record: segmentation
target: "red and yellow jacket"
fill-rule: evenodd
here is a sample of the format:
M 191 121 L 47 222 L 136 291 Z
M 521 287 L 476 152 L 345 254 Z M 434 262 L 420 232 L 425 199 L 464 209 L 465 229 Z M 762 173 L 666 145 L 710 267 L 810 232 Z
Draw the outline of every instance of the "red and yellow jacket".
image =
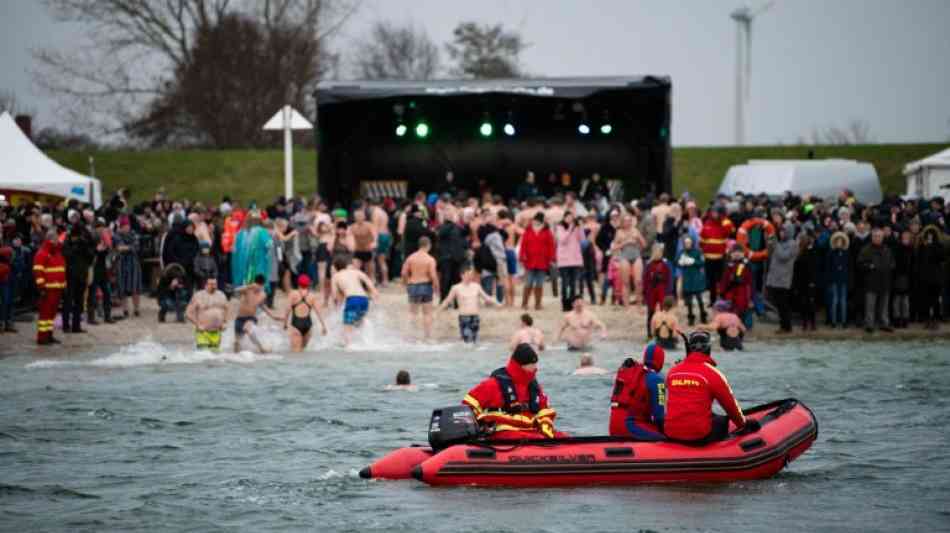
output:
M 727 241 L 733 232 L 734 227 L 731 221 L 727 217 L 717 218 L 709 217 L 705 219 L 700 235 L 700 246 L 706 260 L 717 260 L 722 259 L 725 254 L 727 247 Z
M 66 286 L 65 260 L 61 253 L 61 244 L 45 240 L 40 249 L 35 255 L 34 260 L 33 272 L 37 289 L 42 290 L 63 290 Z
M 556 436 L 554 428 L 555 410 L 548 406 L 548 400 L 540 386 L 535 379 L 535 373 L 525 371 L 515 360 L 509 360 L 506 367 L 498 369 L 488 378 L 469 391 L 462 403 L 472 408 L 480 425 L 493 428 L 495 439 L 552 438 Z
M 722 407 L 737 427 L 745 426 L 745 418 L 724 375 L 717 369 L 715 361 L 708 355 L 698 352 L 692 352 L 687 355 L 685 359 L 670 370 L 666 379 L 667 401 L 663 429 L 668 438 L 687 441 L 704 439 L 712 431 L 712 402 L 714 398 Z

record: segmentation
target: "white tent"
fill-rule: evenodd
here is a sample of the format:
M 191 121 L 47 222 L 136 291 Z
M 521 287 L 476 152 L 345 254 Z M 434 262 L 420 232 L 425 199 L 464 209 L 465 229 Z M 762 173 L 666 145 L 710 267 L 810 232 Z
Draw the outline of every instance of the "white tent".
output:
M 62 166 L 49 158 L 33 144 L 19 128 L 9 113 L 3 112 L 0 116 L 0 190 L 26 192 L 77 200 L 91 204 L 97 209 L 102 203 L 101 182 L 97 179 L 85 176 Z
M 950 202 L 950 147 L 938 153 L 906 165 L 903 172 L 906 179 L 906 196 L 914 198 L 924 198 L 929 199 L 937 196 L 941 196 Z
M 765 193 L 771 196 L 781 196 L 788 190 L 797 195 L 809 195 L 824 198 L 834 198 L 844 189 L 850 189 L 859 201 L 866 204 L 878 204 L 883 197 L 878 176 L 873 165 L 865 162 L 837 159 L 823 160 L 750 160 L 746 165 L 737 165 L 730 167 L 719 189 L 719 193 L 731 196 L 738 192 L 749 194 Z

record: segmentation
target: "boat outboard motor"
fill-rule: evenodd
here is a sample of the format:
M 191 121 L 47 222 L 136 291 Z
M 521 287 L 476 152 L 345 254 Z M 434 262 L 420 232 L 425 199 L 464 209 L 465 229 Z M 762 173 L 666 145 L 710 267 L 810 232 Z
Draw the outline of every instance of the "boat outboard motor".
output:
M 433 450 L 439 451 L 453 445 L 469 441 L 478 435 L 479 430 L 474 413 L 471 408 L 465 405 L 457 405 L 434 410 L 431 417 L 428 436 L 429 443 Z

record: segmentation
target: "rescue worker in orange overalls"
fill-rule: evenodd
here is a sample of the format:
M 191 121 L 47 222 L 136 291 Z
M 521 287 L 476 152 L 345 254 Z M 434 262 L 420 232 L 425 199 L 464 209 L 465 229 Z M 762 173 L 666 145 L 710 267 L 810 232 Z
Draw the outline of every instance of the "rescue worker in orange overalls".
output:
M 55 231 L 51 230 L 46 234 L 46 239 L 34 257 L 33 272 L 37 289 L 39 293 L 37 327 L 37 345 L 60 344 L 59 340 L 53 337 L 54 321 L 66 283 L 65 261 L 61 251 L 61 245 Z
M 666 403 L 664 378 L 661 372 L 665 359 L 665 351 L 661 346 L 651 343 L 644 349 L 642 365 L 631 358 L 627 358 L 618 371 L 611 400 L 609 431 L 610 436 L 621 437 L 630 437 L 644 441 L 658 441 L 665 440 L 662 430 Z
M 472 409 L 481 428 L 490 434 L 492 439 L 500 440 L 542 439 L 565 436 L 554 430 L 555 410 L 549 407 L 548 400 L 536 378 L 538 355 L 529 344 L 519 344 L 515 349 L 506 366 L 496 370 L 486 379 L 468 392 L 462 403 Z

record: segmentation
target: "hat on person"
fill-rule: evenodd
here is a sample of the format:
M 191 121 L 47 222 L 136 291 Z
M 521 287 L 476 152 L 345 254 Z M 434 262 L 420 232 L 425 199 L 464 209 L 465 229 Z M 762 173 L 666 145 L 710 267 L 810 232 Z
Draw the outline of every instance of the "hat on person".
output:
M 711 337 L 709 333 L 701 330 L 697 330 L 690 333 L 687 339 L 686 346 L 687 352 L 697 352 L 704 353 L 708 355 L 711 354 Z
M 731 302 L 727 300 L 723 299 L 719 299 L 713 304 L 713 309 L 718 312 L 727 312 L 731 310 L 732 306 Z
M 515 362 L 522 366 L 532 364 L 538 362 L 538 356 L 535 350 L 529 344 L 523 343 L 516 347 L 511 357 Z
M 643 364 L 647 367 L 659 371 L 663 368 L 665 360 L 665 350 L 660 346 L 655 343 L 650 343 L 645 347 L 643 355 Z
M 348 213 L 345 209 L 339 208 L 332 211 L 332 214 L 334 218 L 347 218 L 348 214 Z
M 300 274 L 297 278 L 298 287 L 305 287 L 309 288 L 311 285 L 311 278 L 306 274 Z

